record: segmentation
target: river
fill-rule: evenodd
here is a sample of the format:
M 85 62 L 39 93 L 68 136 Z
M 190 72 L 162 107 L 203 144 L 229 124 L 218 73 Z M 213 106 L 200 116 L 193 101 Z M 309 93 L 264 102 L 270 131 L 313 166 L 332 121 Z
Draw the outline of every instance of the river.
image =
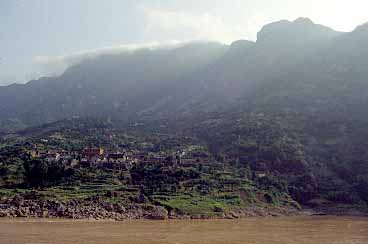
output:
M 346 217 L 292 217 L 290 218 L 260 218 L 236 220 L 185 221 L 137 221 L 115 222 L 81 221 L 55 220 L 9 219 L 0 219 L 0 243 L 21 244 L 39 244 L 43 243 L 60 244 L 70 243 L 79 244 L 93 244 L 97 243 L 126 244 L 368 244 L 368 218 Z

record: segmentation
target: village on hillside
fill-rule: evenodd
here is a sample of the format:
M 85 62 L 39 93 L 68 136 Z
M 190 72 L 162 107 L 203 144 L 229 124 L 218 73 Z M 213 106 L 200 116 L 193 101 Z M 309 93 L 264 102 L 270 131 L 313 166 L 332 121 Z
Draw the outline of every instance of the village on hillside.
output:
M 226 215 L 234 207 L 241 209 L 254 202 L 272 202 L 272 198 L 291 201 L 283 196 L 272 196 L 263 190 L 253 193 L 256 187 L 251 180 L 253 176 L 244 159 L 235 154 L 233 156 L 213 155 L 205 144 L 193 137 L 171 134 L 152 134 L 145 136 L 133 131 L 128 132 L 114 128 L 97 127 L 87 127 L 86 123 L 67 125 L 61 124 L 4 137 L 0 141 L 1 158 L 0 171 L 0 184 L 4 187 L 0 192 L 0 216 L 30 216 L 107 219 L 121 220 L 139 218 L 152 218 L 159 219 L 188 217 L 199 218 L 206 218 Z M 266 177 L 257 173 L 256 179 Z M 247 214 L 239 210 L 239 215 Z
M 98 167 L 108 169 L 124 169 L 126 170 L 137 164 L 163 164 L 173 166 L 177 165 L 191 167 L 200 164 L 206 164 L 210 163 L 210 158 L 209 154 L 204 152 L 187 150 L 183 149 L 174 153 L 142 151 L 136 150 L 128 150 L 124 149 L 120 151 L 116 151 L 112 152 L 100 147 L 87 147 L 80 151 L 70 151 L 51 149 L 45 149 L 44 146 L 40 147 L 36 144 L 30 145 L 31 149 L 26 150 L 25 154 L 34 159 L 44 160 L 48 162 L 56 162 L 69 167 Z

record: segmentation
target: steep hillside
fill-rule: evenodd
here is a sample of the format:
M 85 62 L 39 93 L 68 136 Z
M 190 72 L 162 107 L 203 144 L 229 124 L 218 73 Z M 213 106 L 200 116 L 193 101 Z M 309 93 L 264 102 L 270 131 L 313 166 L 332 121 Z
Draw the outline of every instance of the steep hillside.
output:
M 121 55 L 102 56 L 70 68 L 61 77 L 40 79 L 23 85 L 13 85 L 0 88 L 0 121 L 3 131 L 75 117 L 98 117 L 111 118 L 119 127 L 150 135 L 159 132 L 184 137 L 188 135 L 203 142 L 214 156 L 225 162 L 249 169 L 254 173 L 266 174 L 271 179 L 277 179 L 287 184 L 287 192 L 300 203 L 311 206 L 327 206 L 339 204 L 366 204 L 368 189 L 368 159 L 366 149 L 368 145 L 368 115 L 365 110 L 368 104 L 368 51 L 365 46 L 368 41 L 368 24 L 360 26 L 350 33 L 341 33 L 314 23 L 308 19 L 301 18 L 294 21 L 280 21 L 267 25 L 260 31 L 256 42 L 244 41 L 234 42 L 230 47 L 214 43 L 192 44 L 177 49 L 159 50 L 139 50 Z
M 80 64 L 69 68 L 62 76 L 54 78 L 43 78 L 39 80 L 31 81 L 24 85 L 12 85 L 0 88 L 0 113 L 1 121 L 4 125 L 8 125 L 10 120 L 18 120 L 27 125 L 34 125 L 74 116 L 107 116 L 123 118 L 130 118 L 135 116 L 138 112 L 142 111 L 155 104 L 165 103 L 170 97 L 170 86 L 184 76 L 206 66 L 221 57 L 228 48 L 224 45 L 213 43 L 195 43 L 172 49 L 160 49 L 154 50 L 144 49 L 118 55 L 109 55 L 101 56 L 95 59 L 87 60 Z

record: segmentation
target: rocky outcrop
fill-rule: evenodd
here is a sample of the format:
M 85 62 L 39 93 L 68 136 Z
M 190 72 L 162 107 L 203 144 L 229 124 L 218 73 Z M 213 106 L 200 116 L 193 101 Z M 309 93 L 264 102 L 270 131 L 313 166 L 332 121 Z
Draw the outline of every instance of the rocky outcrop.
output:
M 144 218 L 146 216 L 157 216 L 158 219 L 164 219 L 165 213 L 162 209 L 158 208 L 151 212 L 143 209 L 138 205 L 131 205 L 125 206 L 121 204 L 105 202 L 98 198 L 82 200 L 72 200 L 68 202 L 63 202 L 47 200 L 26 200 L 18 195 L 10 199 L 3 199 L 0 203 L 0 217 L 27 217 L 50 218 L 90 219 L 110 219 L 119 220 Z
M 152 210 L 150 214 L 146 217 L 149 219 L 158 220 L 164 220 L 168 219 L 168 211 L 163 207 L 159 206 L 155 206 Z
M 258 207 L 243 209 L 234 209 L 230 212 L 226 212 L 220 208 L 215 209 L 215 214 L 210 216 L 205 214 L 188 215 L 179 210 L 168 210 L 161 206 L 156 206 L 144 204 L 130 203 L 125 204 L 106 202 L 98 196 L 81 200 L 72 200 L 67 202 L 63 202 L 47 200 L 25 199 L 21 195 L 17 195 L 12 198 L 4 198 L 0 200 L 0 217 L 11 217 L 51 218 L 85 219 L 106 220 L 115 220 L 119 221 L 135 219 L 165 220 L 168 219 L 235 219 L 249 217 L 282 216 L 302 214 L 297 209 L 270 209 Z

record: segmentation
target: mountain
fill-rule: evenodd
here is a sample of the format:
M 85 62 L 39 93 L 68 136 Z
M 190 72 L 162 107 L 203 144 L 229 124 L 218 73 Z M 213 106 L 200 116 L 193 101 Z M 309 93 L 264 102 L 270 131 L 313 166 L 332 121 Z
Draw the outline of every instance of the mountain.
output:
M 284 73 L 288 74 L 310 59 L 312 64 L 322 51 L 328 52 L 328 48 L 343 50 L 340 46 L 341 39 L 353 38 L 361 27 L 352 33 L 344 34 L 314 23 L 308 19 L 302 18 L 293 21 L 279 21 L 265 26 L 258 34 L 258 42 L 236 41 L 230 47 L 216 43 L 194 43 L 171 49 L 144 49 L 117 55 L 102 55 L 94 59 L 90 59 L 72 67 L 59 77 L 47 78 L 31 81 L 24 85 L 12 85 L 0 88 L 0 111 L 2 128 L 12 128 L 12 121 L 18 121 L 15 126 L 24 127 L 28 125 L 36 125 L 74 116 L 106 116 L 129 120 L 135 119 L 143 114 L 167 115 L 170 111 L 189 106 L 189 110 L 193 109 L 192 105 L 201 101 L 216 100 L 211 109 L 216 109 L 228 102 L 243 98 L 263 82 L 276 79 Z M 334 56 L 334 52 L 329 52 L 327 57 Z
M 212 153 L 229 158 L 244 159 L 253 172 L 265 172 L 287 182 L 291 196 L 302 204 L 333 203 L 353 204 L 368 201 L 368 156 L 366 150 L 368 146 L 368 115 L 365 110 L 368 105 L 368 51 L 365 46 L 368 41 L 368 24 L 363 25 L 348 33 L 337 32 L 327 27 L 316 24 L 305 18 L 300 18 L 292 22 L 284 20 L 267 25 L 260 31 L 256 42 L 240 40 L 229 46 L 213 43 L 196 43 L 173 49 L 143 50 L 117 55 L 104 55 L 71 67 L 61 77 L 44 78 L 21 85 L 12 85 L 0 88 L 0 122 L 3 131 L 13 131 L 17 129 L 75 117 L 107 117 L 118 121 L 121 126 L 138 122 L 143 124 L 141 130 L 148 133 L 155 131 L 194 136 L 205 142 Z
M 35 125 L 75 116 L 112 116 L 117 115 L 121 118 L 134 116 L 138 112 L 143 111 L 154 104 L 164 103 L 169 93 L 168 88 L 186 74 L 191 73 L 213 62 L 226 52 L 227 46 L 216 43 L 195 43 L 172 49 L 159 49 L 155 50 L 143 49 L 119 55 L 103 55 L 95 59 L 89 59 L 78 65 L 71 67 L 60 77 L 47 78 L 31 81 L 23 85 L 16 84 L 0 88 L 0 112 L 2 124 L 8 124 L 8 120 L 18 120 L 27 125 Z

